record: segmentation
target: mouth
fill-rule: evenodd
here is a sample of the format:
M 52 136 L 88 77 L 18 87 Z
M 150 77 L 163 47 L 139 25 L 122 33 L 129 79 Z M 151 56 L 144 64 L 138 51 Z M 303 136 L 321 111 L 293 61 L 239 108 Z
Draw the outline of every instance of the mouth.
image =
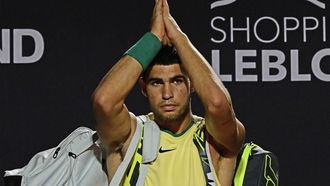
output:
M 162 105 L 161 106 L 162 110 L 166 112 L 170 112 L 175 110 L 176 109 L 176 105 L 174 104 L 164 104 Z

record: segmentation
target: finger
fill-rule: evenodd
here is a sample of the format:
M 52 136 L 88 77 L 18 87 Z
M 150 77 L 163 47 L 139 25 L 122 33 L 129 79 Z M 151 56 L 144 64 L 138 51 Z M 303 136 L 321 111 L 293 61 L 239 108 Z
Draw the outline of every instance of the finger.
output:
M 167 0 L 162 0 L 163 2 L 163 9 L 165 14 L 168 15 L 170 14 L 169 6 Z
M 156 0 L 156 3 L 154 9 L 154 14 L 158 12 L 159 13 L 161 13 L 162 12 L 163 0 Z

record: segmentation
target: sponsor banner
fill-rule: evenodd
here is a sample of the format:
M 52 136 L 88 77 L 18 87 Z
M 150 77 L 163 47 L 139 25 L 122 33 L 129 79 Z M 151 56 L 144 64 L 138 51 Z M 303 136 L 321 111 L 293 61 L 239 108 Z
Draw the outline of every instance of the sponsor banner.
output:
M 209 1 L 210 14 L 211 16 L 209 22 L 210 26 L 209 41 L 211 48 L 211 62 L 214 69 L 224 82 L 271 82 L 288 81 L 292 82 L 301 81 L 315 81 L 330 82 L 330 67 L 329 22 L 330 20 L 328 8 L 325 2 L 316 0 L 278 1 L 220 0 Z
M 38 31 L 34 29 L 0 29 L 1 40 L 0 51 L 0 64 L 26 64 L 38 62 L 41 58 L 44 52 L 44 40 L 42 34 Z M 26 54 L 28 50 L 25 48 L 33 49 Z

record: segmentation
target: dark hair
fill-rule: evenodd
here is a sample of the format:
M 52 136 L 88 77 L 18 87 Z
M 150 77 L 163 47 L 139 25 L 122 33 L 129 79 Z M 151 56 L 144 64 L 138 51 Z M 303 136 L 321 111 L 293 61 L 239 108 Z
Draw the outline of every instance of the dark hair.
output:
M 148 67 L 141 75 L 141 77 L 145 80 L 149 73 L 153 65 L 168 65 L 177 64 L 181 64 L 181 62 L 175 48 L 173 47 L 167 46 L 163 46 Z

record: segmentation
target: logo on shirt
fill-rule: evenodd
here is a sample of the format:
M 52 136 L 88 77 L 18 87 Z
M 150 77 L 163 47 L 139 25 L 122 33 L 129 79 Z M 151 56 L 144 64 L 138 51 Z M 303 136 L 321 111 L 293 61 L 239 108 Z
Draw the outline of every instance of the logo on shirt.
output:
M 163 147 L 160 147 L 159 152 L 160 153 L 170 152 L 171 151 L 176 150 L 176 148 L 167 149 L 163 149 Z

